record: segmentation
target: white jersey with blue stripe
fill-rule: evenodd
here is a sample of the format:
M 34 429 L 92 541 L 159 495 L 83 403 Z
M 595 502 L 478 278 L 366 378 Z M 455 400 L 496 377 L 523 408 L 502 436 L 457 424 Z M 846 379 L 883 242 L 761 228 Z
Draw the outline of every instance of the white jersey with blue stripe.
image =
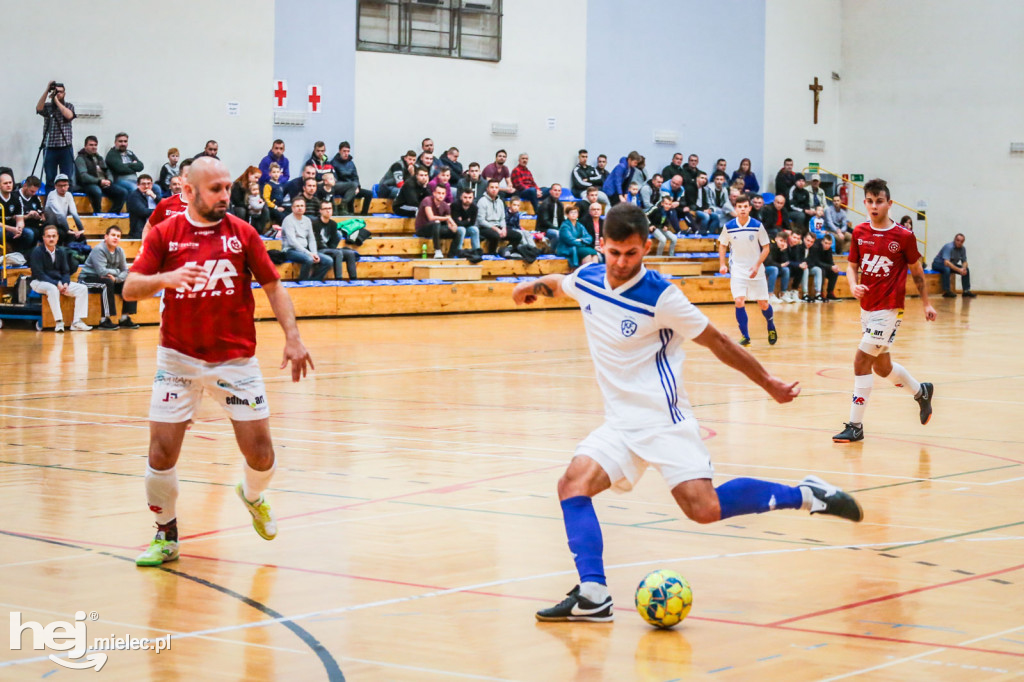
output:
M 708 318 L 689 301 L 680 289 L 657 273 L 642 267 L 635 277 L 614 289 L 607 282 L 605 264 L 589 264 L 566 276 L 561 283 L 563 292 L 579 302 L 599 385 L 604 398 L 607 423 L 616 428 L 630 430 L 669 426 L 692 418 L 692 408 L 682 385 L 683 341 L 700 335 L 708 325 Z
M 749 276 L 754 265 L 758 263 L 763 247 L 770 243 L 768 235 L 762 223 L 754 218 L 748 218 L 746 225 L 740 225 L 737 219 L 733 219 L 725 225 L 719 238 L 720 243 L 727 246 L 731 245 L 730 262 L 730 271 L 731 277 L 746 280 L 764 278 L 766 274 L 762 263 L 755 278 Z

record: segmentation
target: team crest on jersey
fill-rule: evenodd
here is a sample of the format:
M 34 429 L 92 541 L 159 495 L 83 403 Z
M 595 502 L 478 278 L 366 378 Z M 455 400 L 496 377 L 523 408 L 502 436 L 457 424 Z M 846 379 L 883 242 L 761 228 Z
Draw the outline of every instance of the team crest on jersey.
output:
M 888 245 L 888 250 L 893 253 L 897 253 L 900 249 L 900 246 L 898 242 L 890 242 Z
M 225 247 L 229 252 L 234 254 L 238 254 L 242 253 L 243 249 L 242 243 L 237 236 L 232 236 L 225 240 Z
M 626 337 L 630 337 L 636 332 L 638 327 L 636 322 L 631 319 L 626 319 L 621 322 L 621 330 L 622 334 Z
M 755 234 L 750 234 L 749 237 L 749 241 L 754 241 L 756 237 Z

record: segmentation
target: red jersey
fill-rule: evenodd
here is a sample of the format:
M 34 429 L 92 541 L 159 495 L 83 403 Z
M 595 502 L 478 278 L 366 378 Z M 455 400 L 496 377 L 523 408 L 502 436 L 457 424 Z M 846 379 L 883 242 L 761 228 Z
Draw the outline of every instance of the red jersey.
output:
M 131 271 L 146 275 L 175 270 L 187 264 L 199 264 L 207 271 L 209 279 L 204 283 L 163 292 L 165 306 L 162 316 L 160 345 L 207 362 L 221 362 L 232 359 L 253 357 L 255 350 L 254 300 L 251 285 L 253 277 L 261 284 L 279 280 L 279 274 L 256 230 L 246 222 L 229 213 L 216 225 L 200 226 L 193 224 L 186 213 L 174 216 L 153 227 L 147 237 L 142 252 L 132 265 Z
M 156 206 L 149 219 L 151 227 L 156 225 L 173 216 L 185 213 L 189 204 L 183 200 L 181 193 L 172 195 L 161 200 Z
M 860 272 L 860 283 L 869 287 L 860 302 L 863 310 L 868 311 L 904 308 L 906 281 L 909 267 L 920 259 L 915 236 L 912 232 L 895 223 L 885 230 L 874 229 L 868 221 L 854 227 L 848 262 L 858 264 Z

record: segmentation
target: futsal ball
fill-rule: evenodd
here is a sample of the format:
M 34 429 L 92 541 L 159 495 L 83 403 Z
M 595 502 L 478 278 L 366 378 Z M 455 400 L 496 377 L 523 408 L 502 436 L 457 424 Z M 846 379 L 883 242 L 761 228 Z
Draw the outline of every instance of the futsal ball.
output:
M 636 589 L 635 602 L 637 611 L 648 623 L 658 628 L 667 629 L 676 625 L 687 616 L 692 606 L 692 592 L 689 583 L 679 574 L 673 571 L 661 569 L 651 572 L 641 582 Z

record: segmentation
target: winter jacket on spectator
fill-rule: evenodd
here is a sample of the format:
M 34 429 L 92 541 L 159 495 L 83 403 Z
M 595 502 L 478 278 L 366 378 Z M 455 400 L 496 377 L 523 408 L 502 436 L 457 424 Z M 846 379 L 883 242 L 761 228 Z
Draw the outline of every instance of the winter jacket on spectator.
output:
M 786 171 L 785 168 L 778 170 L 775 181 L 775 194 L 781 194 L 788 199 L 790 188 L 795 185 L 795 173 L 791 171 Z
M 785 209 L 778 211 L 773 203 L 764 206 L 761 210 L 761 221 L 770 236 L 774 236 L 775 232 L 782 230 L 792 230 L 791 222 Z
M 820 267 L 823 271 L 830 270 L 835 264 L 834 258 L 831 249 L 825 250 L 820 240 L 817 240 L 811 248 L 806 252 L 806 261 L 809 268 L 816 267 Z
M 486 188 L 486 182 L 480 181 L 482 180 L 472 181 L 468 176 L 462 178 L 458 183 L 456 189 L 456 193 L 459 197 L 466 190 L 472 191 L 474 195 L 474 201 L 479 200 L 480 197 L 484 195 Z
M 334 157 L 331 162 L 331 166 L 335 175 L 336 183 L 350 182 L 359 183 L 358 173 L 351 154 L 347 160 L 342 160 L 341 156 L 339 151 Z
M 635 168 L 631 168 L 628 163 L 627 159 L 624 155 L 603 184 L 602 191 L 608 196 L 627 194 L 629 185 L 631 182 L 635 172 Z
M 455 181 L 460 180 L 464 174 L 464 170 L 462 164 L 457 161 L 453 161 L 448 158 L 447 153 L 443 154 L 437 159 L 440 163 L 442 165 L 451 169 L 451 173 L 450 178 Z
M 703 211 L 713 206 L 710 200 L 709 189 L 707 185 L 703 187 L 699 187 L 695 184 L 693 185 L 687 185 L 685 190 L 686 204 L 693 211 Z
M 83 187 L 87 185 L 98 185 L 103 178 L 112 182 L 114 179 L 109 171 L 103 158 L 98 153 L 90 155 L 82 148 L 75 159 L 76 173 L 76 183 L 79 187 Z
M 407 167 L 404 160 L 400 159 L 392 164 L 379 182 L 380 188 L 396 187 L 400 187 L 408 180 L 412 178 L 407 172 Z M 384 194 L 379 191 L 378 194 Z
M 803 210 L 811 207 L 811 201 L 810 194 L 806 188 L 800 188 L 794 184 L 790 189 L 787 198 L 787 208 L 794 210 Z
M 751 172 L 741 176 L 741 172 L 738 170 L 733 172 L 729 182 L 729 186 L 736 182 L 736 180 L 742 178 L 744 182 L 744 191 L 750 193 L 759 193 L 760 190 L 758 181 L 755 174 Z
M 558 230 L 565 220 L 564 207 L 560 200 L 553 200 L 550 196 L 541 201 L 537 209 L 537 230 L 543 232 L 550 230 Z
M 318 158 L 313 155 L 305 162 L 304 166 L 313 165 L 316 169 L 316 178 L 318 182 L 322 182 L 323 174 L 327 172 L 333 172 L 333 168 L 325 153 L 324 155 Z
M 122 153 L 115 148 L 111 148 L 108 152 L 105 159 L 108 168 L 114 177 L 115 181 L 125 179 L 136 180 L 137 174 L 144 169 L 144 165 L 131 150 L 126 150 L 124 154 L 128 161 L 123 160 Z
M 271 163 L 276 163 L 281 167 L 282 171 L 279 181 L 282 185 L 287 183 L 290 179 L 289 162 L 287 158 L 283 154 L 279 157 L 274 157 L 272 153 L 268 152 L 268 154 L 260 161 L 258 166 L 261 172 L 261 176 L 260 181 L 261 185 L 269 181 L 270 175 L 270 167 Z
M 665 166 L 661 173 L 664 179 L 664 184 L 668 185 L 673 176 L 674 177 L 678 175 L 683 175 L 685 179 L 684 166 L 671 164 Z

